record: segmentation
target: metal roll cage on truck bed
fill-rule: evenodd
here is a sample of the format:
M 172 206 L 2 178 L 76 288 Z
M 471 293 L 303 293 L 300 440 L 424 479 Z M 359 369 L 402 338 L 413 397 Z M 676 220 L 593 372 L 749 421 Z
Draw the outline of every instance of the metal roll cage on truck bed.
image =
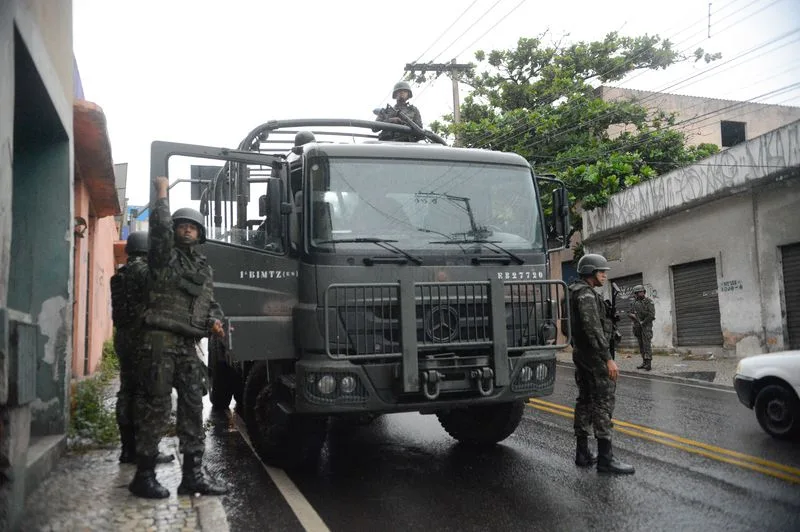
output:
M 570 334 L 565 282 L 550 278 L 549 252 L 563 248 L 569 229 L 567 190 L 561 181 L 535 175 L 529 163 L 516 154 L 448 146 L 444 139 L 417 126 L 351 119 L 299 119 L 266 122 L 254 129 L 233 149 L 155 141 L 151 148 L 151 177 L 168 176 L 172 157 L 202 159 L 205 164 L 191 165 L 190 176 L 171 179 L 172 208 L 176 208 L 173 186 L 189 182 L 192 197 L 205 217 L 208 241 L 201 247 L 214 271 L 215 293 L 226 315 L 226 339 L 208 341 L 212 404 L 226 409 L 234 397 L 255 448 L 267 463 L 294 468 L 314 460 L 323 444 L 330 417 L 361 423 L 386 413 L 414 411 L 437 416 L 444 429 L 461 443 L 491 446 L 512 434 L 521 420 L 526 399 L 553 393 L 556 351 L 568 345 Z M 418 138 L 418 142 L 378 142 L 379 130 L 391 130 Z M 553 191 L 542 197 L 541 186 Z

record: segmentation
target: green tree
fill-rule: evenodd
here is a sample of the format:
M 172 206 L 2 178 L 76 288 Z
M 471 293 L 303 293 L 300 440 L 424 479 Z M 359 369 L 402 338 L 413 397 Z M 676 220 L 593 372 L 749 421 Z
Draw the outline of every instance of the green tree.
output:
M 545 34 L 535 38 L 520 38 L 515 49 L 475 52 L 478 65 L 459 80 L 472 88 L 461 106 L 461 123 L 453 124 L 451 114 L 432 124 L 433 131 L 458 138 L 461 145 L 516 152 L 530 161 L 540 173 L 554 174 L 569 184 L 572 203 L 579 200 L 584 210 L 605 205 L 610 195 L 635 184 L 712 154 L 719 149 L 713 145 L 687 147 L 684 135 L 672 128 L 675 118 L 662 112 L 653 112 L 635 101 L 603 101 L 597 89 L 598 85 L 621 80 L 634 71 L 664 69 L 683 61 L 714 61 L 720 54 L 707 54 L 700 48 L 688 57 L 673 50 L 670 41 L 655 36 L 623 37 L 612 31 L 601 41 L 566 44 L 560 42 L 545 44 Z

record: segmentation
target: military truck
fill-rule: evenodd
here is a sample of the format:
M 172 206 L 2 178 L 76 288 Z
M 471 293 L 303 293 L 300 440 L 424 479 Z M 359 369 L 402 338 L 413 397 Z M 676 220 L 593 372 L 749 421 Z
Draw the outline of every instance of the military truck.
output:
M 266 462 L 288 468 L 302 465 L 319 454 L 330 418 L 369 419 L 386 413 L 413 412 L 436 415 L 445 431 L 465 445 L 492 445 L 508 437 L 520 423 L 527 398 L 552 394 L 556 372 L 557 327 L 569 336 L 568 311 L 560 306 L 567 285 L 550 277 L 549 251 L 563 248 L 569 223 L 566 188 L 558 180 L 537 177 L 528 162 L 517 154 L 449 146 L 442 138 L 413 124 L 389 124 L 364 120 L 306 119 L 271 121 L 254 128 L 235 149 L 153 142 L 151 176 L 169 175 L 176 156 L 216 161 L 216 165 L 191 165 L 189 177 L 173 175 L 172 184 L 191 183 L 191 198 L 206 217 L 208 240 L 203 249 L 213 267 L 216 296 L 226 314 L 226 339 L 210 341 L 208 354 L 212 403 L 226 409 L 233 396 L 254 448 Z M 418 142 L 380 142 L 374 132 L 384 129 L 416 135 Z M 552 215 L 544 217 L 542 187 L 552 189 L 544 198 Z M 171 187 L 172 209 L 180 206 Z

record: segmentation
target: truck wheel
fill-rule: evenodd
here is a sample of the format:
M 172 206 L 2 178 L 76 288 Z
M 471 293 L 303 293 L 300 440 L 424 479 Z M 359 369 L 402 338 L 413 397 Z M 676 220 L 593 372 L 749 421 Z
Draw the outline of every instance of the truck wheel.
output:
M 292 397 L 290 391 L 284 386 L 278 383 L 269 383 L 266 364 L 252 368 L 245 386 L 245 419 L 251 442 L 264 463 L 286 469 L 294 469 L 315 464 L 326 437 L 327 427 L 327 417 L 286 413 L 281 407 L 280 403 L 292 405 Z M 262 386 L 253 400 L 256 385 L 260 382 Z
M 790 439 L 800 434 L 800 405 L 797 398 L 792 391 L 785 386 L 778 384 L 770 384 L 760 390 L 756 398 L 754 407 L 757 419 L 763 430 L 772 436 L 779 439 Z
M 214 409 L 228 409 L 233 396 L 236 376 L 234 371 L 228 365 L 225 361 L 224 354 L 224 346 L 215 338 L 209 340 L 209 362 L 210 384 L 210 400 Z
M 440 424 L 449 435 L 460 442 L 465 444 L 481 446 L 489 446 L 497 443 L 505 439 L 513 433 L 521 421 L 524 412 L 525 404 L 522 400 L 508 403 L 472 406 L 437 414 Z

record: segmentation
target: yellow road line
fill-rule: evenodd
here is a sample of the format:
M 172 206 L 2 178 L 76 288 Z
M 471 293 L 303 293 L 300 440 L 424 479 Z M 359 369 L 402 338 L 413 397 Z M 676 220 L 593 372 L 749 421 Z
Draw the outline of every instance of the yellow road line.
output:
M 787 481 L 800 484 L 800 469 L 726 449 L 684 438 L 634 424 L 614 419 L 615 429 L 619 432 L 642 439 L 655 442 L 688 452 L 762 473 Z M 574 410 L 566 406 L 537 399 L 531 399 L 528 405 L 539 410 L 569 418 L 573 417 Z

